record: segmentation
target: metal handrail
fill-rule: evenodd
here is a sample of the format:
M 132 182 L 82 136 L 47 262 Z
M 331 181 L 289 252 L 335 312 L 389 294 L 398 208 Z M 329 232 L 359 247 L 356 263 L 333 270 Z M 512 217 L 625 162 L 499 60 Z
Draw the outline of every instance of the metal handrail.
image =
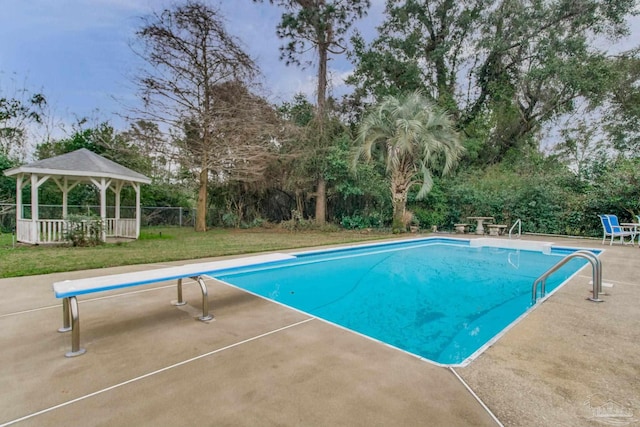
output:
M 517 219 L 510 229 L 509 232 L 509 239 L 511 239 L 512 233 L 517 224 L 518 227 L 518 238 L 522 237 L 521 236 L 521 228 L 522 222 L 521 224 L 521 219 Z
M 532 289 L 532 305 L 536 303 L 538 298 L 537 295 L 538 284 L 540 284 L 540 298 L 544 297 L 546 293 L 546 279 L 553 273 L 573 258 L 580 257 L 587 259 L 592 264 L 592 282 L 593 284 L 592 297 L 588 298 L 590 301 L 597 302 L 602 302 L 603 300 L 599 299 L 599 295 L 602 291 L 602 266 L 601 262 L 594 253 L 586 250 L 579 250 L 568 255 L 544 273 L 537 279 L 534 281 Z

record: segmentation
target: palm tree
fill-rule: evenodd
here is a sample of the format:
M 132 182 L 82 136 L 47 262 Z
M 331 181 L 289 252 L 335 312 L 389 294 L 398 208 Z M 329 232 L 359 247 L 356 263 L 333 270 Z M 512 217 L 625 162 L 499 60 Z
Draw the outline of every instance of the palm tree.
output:
M 386 164 L 386 170 L 389 177 L 393 209 L 393 231 L 406 230 L 407 225 L 406 206 L 408 191 L 414 185 L 421 185 L 417 196 L 418 200 L 424 198 L 433 185 L 432 174 L 433 169 L 441 169 L 442 173 L 447 173 L 454 167 L 464 150 L 454 129 L 453 123 L 446 114 L 417 91 L 406 96 L 388 96 L 363 118 L 358 130 L 358 151 L 354 161 L 361 159 L 370 161 L 376 148 L 380 148 Z

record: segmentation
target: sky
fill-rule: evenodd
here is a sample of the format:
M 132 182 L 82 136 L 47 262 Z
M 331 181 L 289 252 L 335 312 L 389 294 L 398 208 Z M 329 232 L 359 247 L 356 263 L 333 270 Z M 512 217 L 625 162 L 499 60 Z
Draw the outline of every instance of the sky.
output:
M 135 40 L 135 31 L 141 26 L 141 18 L 173 4 L 171 0 L 0 0 L 0 93 L 11 96 L 19 89 L 43 93 L 48 99 L 54 136 L 59 136 L 61 127 L 67 135 L 71 124 L 84 116 L 97 123 L 107 120 L 122 131 L 126 125 L 117 113 L 124 113 L 126 106 L 136 106 L 136 90 L 132 81 L 139 63 L 129 44 Z M 251 0 L 211 0 L 209 4 L 219 8 L 226 19 L 226 30 L 240 40 L 246 52 L 254 58 L 262 71 L 264 84 L 270 101 L 279 103 L 290 100 L 297 93 L 305 93 L 311 102 L 315 97 L 315 67 L 302 68 L 287 65 L 279 59 L 281 42 L 274 33 L 282 11 L 265 0 L 261 5 Z M 368 17 L 356 24 L 367 40 L 373 40 L 375 29 L 383 20 L 384 0 L 373 0 Z M 343 57 L 330 61 L 333 93 L 339 95 L 347 90 L 341 82 L 353 66 Z M 636 17 L 631 23 L 633 35 L 616 47 L 621 50 L 637 45 L 640 38 L 640 20 Z
M 51 115 L 66 126 L 84 117 L 100 121 L 108 120 L 116 125 L 123 122 L 118 114 L 137 102 L 135 86 L 131 83 L 141 60 L 133 54 L 130 44 L 135 40 L 135 31 L 141 26 L 141 18 L 174 3 L 166 0 L 0 0 L 0 93 L 10 95 L 21 89 L 43 93 L 49 102 Z M 304 69 L 294 66 L 287 66 L 279 59 L 281 42 L 275 33 L 282 11 L 267 0 L 262 5 L 251 0 L 213 0 L 209 4 L 220 9 L 225 20 L 227 32 L 239 39 L 245 51 L 255 59 L 263 74 L 263 83 L 270 100 L 275 103 L 291 100 L 296 93 L 305 93 L 311 101 L 315 98 L 315 70 L 314 66 Z M 373 37 L 375 27 L 382 20 L 383 0 L 374 0 L 368 17 L 360 23 L 364 33 Z M 346 59 L 331 62 L 333 91 L 339 93 L 344 90 L 342 80 L 351 67 Z

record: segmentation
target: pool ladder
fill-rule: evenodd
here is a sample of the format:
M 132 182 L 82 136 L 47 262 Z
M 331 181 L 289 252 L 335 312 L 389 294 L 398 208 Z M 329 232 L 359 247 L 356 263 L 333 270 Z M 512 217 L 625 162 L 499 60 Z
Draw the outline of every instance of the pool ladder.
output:
M 517 236 L 518 240 L 521 236 L 521 232 L 522 224 L 521 219 L 517 219 L 513 225 L 511 227 L 508 235 L 510 240 L 512 238 L 512 234 L 516 226 L 518 227 L 517 234 Z
M 593 296 L 587 299 L 594 302 L 602 302 L 603 300 L 599 299 L 599 295 L 602 291 L 602 267 L 601 262 L 593 252 L 585 250 L 579 250 L 568 255 L 548 270 L 537 279 L 534 281 L 532 289 L 532 306 L 536 303 L 538 298 L 543 298 L 546 293 L 546 279 L 552 274 L 569 261 L 574 258 L 580 257 L 588 260 L 592 266 L 592 282 L 593 286 L 592 295 Z M 538 285 L 540 285 L 540 296 L 537 295 Z

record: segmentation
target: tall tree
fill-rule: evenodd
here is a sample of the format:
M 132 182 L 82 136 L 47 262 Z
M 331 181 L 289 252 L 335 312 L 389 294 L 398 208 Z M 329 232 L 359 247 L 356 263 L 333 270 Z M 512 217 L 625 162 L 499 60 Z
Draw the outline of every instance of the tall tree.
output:
M 323 225 L 326 220 L 326 166 L 323 161 L 329 141 L 325 131 L 327 108 L 328 63 L 330 55 L 338 55 L 346 52 L 346 35 L 355 21 L 365 15 L 370 5 L 370 0 L 269 0 L 271 4 L 276 4 L 285 10 L 277 29 L 277 36 L 289 41 L 281 47 L 281 58 L 288 64 L 301 65 L 304 57 L 309 50 L 315 50 L 317 63 L 316 119 L 314 125 L 316 129 L 315 148 L 316 156 L 320 161 L 316 163 L 314 173 L 316 181 L 316 222 Z M 264 0 L 253 0 L 260 3 Z
M 560 141 L 553 148 L 553 152 L 557 157 L 561 161 L 574 173 L 578 182 L 587 182 L 594 177 L 593 171 L 598 169 L 599 165 L 607 158 L 608 145 L 595 120 L 588 115 L 572 117 L 571 124 L 563 126 L 559 132 Z
M 348 81 L 356 86 L 356 96 L 381 99 L 387 95 L 396 95 L 419 90 L 426 94 L 457 116 L 459 106 L 455 96 L 458 90 L 460 71 L 469 66 L 469 48 L 479 31 L 481 13 L 496 0 L 470 0 L 462 2 L 454 0 L 412 0 L 404 1 L 386 0 L 386 19 L 379 28 L 378 37 L 368 46 L 361 36 L 354 37 L 354 50 L 352 58 L 356 64 L 356 69 Z
M 215 181 L 221 183 L 236 181 L 247 183 L 254 183 L 263 179 L 265 169 L 278 151 L 280 140 L 286 137 L 284 128 L 281 124 L 277 111 L 265 100 L 250 92 L 245 85 L 237 81 L 229 81 L 213 85 L 212 94 L 215 98 L 215 110 L 211 114 L 212 133 L 209 144 L 203 146 L 204 130 L 196 121 L 191 120 L 184 123 L 184 137 L 176 139 L 175 143 L 181 154 L 179 159 L 188 165 L 196 165 L 203 156 L 208 158 L 208 167 L 213 173 Z
M 595 103 L 601 102 L 609 80 L 616 78 L 605 52 L 596 48 L 592 41 L 598 37 L 615 40 L 627 32 L 625 18 L 632 14 L 636 2 L 632 0 L 605 2 L 597 0 L 574 1 L 506 0 L 471 0 L 467 2 L 448 0 L 387 0 L 387 17 L 376 40 L 368 46 L 360 39 L 355 42 L 355 61 L 357 66 L 351 81 L 358 86 L 361 95 L 382 96 L 420 88 L 455 116 L 459 125 L 468 136 L 467 143 L 473 143 L 474 138 L 482 141 L 483 149 L 478 151 L 481 163 L 499 162 L 509 150 L 536 144 L 536 138 L 544 125 L 573 110 L 577 99 L 587 99 Z
M 0 205 L 11 203 L 15 202 L 16 188 L 16 180 L 12 177 L 6 177 L 3 173 L 0 176 Z M 13 161 L 0 153 L 0 171 L 14 167 L 18 166 L 17 162 Z M 4 207 L 0 207 L 0 213 L 7 208 Z
M 154 181 L 163 182 L 168 182 L 172 180 L 172 165 L 164 154 L 168 144 L 166 136 L 160 130 L 158 124 L 150 121 L 142 120 L 137 120 L 131 124 L 128 130 L 122 132 L 121 136 L 128 145 L 137 149 L 140 155 L 146 159 L 147 167 L 144 171 L 135 169 L 151 177 L 153 177 Z
M 426 196 L 433 184 L 432 172 L 440 168 L 443 173 L 450 172 L 464 150 L 454 129 L 454 124 L 444 112 L 418 92 L 414 92 L 406 96 L 388 96 L 369 113 L 363 119 L 358 130 L 358 138 L 359 148 L 355 160 L 362 159 L 369 162 L 378 148 L 385 160 L 387 173 L 389 177 L 393 209 L 393 231 L 406 230 L 407 220 L 405 215 L 407 198 L 409 190 L 413 185 L 421 185 L 416 198 L 420 200 Z
M 198 176 L 199 185 L 195 230 L 206 231 L 207 186 L 211 172 L 218 177 L 221 173 L 218 155 L 240 141 L 219 131 L 221 120 L 225 119 L 225 114 L 217 115 L 217 97 L 226 82 L 250 82 L 258 72 L 255 62 L 242 50 L 239 41 L 227 32 L 220 12 L 199 1 L 188 1 L 183 4 L 146 18 L 142 27 L 136 34 L 142 46 L 137 52 L 150 65 L 139 77 L 137 81 L 145 107 L 145 116 L 149 119 L 163 123 L 180 132 L 189 131 L 182 139 L 185 143 L 181 146 L 182 160 L 188 162 Z
M 295 199 L 295 209 L 300 217 L 305 217 L 307 196 L 315 184 L 314 176 L 309 176 L 308 167 L 315 155 L 305 142 L 309 139 L 310 124 L 314 120 L 315 108 L 307 99 L 304 94 L 295 94 L 293 101 L 283 103 L 278 109 L 281 116 L 292 128 L 292 137 L 285 141 L 281 150 L 282 155 L 272 169 L 271 182 L 276 183 L 280 188 L 293 194 Z
M 81 119 L 75 127 L 74 133 L 68 137 L 44 142 L 36 146 L 35 155 L 37 159 L 44 159 L 84 148 L 120 164 L 144 174 L 151 174 L 151 160 L 145 153 L 141 152 L 140 147 L 131 143 L 124 133 L 117 132 L 109 122 L 103 122 L 91 127 L 86 127 L 87 121 Z
M 16 93 L 11 95 L 4 95 L 0 89 L 0 155 L 7 157 L 11 157 L 21 159 L 25 157 L 28 129 L 30 124 L 39 124 L 42 120 L 43 109 L 46 105 L 46 98 L 41 93 L 30 94 L 25 90 L 16 91 Z
M 630 51 L 624 52 L 612 59 L 612 67 L 618 76 L 620 84 L 614 87 L 610 93 L 611 97 L 602 114 L 604 118 L 606 132 L 613 148 L 628 155 L 637 157 L 640 150 L 640 46 Z

